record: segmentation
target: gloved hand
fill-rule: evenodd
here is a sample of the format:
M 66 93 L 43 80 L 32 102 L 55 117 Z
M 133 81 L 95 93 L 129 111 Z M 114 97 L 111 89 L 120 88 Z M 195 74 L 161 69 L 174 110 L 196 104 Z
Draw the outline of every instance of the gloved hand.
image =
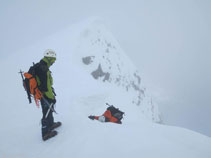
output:
M 90 118 L 88 119 L 94 120 L 95 118 L 96 117 L 91 115 L 87 117 Z
M 54 98 L 53 100 L 52 98 L 52 103 L 55 104 L 56 102 L 56 98 Z
M 56 103 L 56 99 L 54 98 L 55 99 L 45 98 L 48 100 L 49 104 L 53 103 L 54 105 Z

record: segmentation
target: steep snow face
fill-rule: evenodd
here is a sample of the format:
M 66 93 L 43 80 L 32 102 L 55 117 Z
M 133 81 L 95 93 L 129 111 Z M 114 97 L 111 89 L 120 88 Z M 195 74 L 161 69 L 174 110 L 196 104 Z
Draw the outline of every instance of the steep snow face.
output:
M 155 122 L 161 122 L 160 116 L 157 104 L 150 98 L 146 91 L 141 82 L 141 77 L 137 69 L 134 65 L 126 55 L 118 43 L 110 32 L 106 28 L 100 20 L 96 20 L 92 22 L 82 30 L 79 40 L 79 44 L 77 48 L 77 57 L 75 56 L 77 62 L 79 58 L 79 62 L 84 65 L 84 69 L 91 75 L 93 79 L 98 80 L 102 82 L 106 82 L 116 86 L 120 89 L 126 91 L 131 104 L 129 105 L 135 105 L 140 107 L 142 112 L 146 117 Z M 118 99 L 120 94 L 116 94 L 116 96 Z

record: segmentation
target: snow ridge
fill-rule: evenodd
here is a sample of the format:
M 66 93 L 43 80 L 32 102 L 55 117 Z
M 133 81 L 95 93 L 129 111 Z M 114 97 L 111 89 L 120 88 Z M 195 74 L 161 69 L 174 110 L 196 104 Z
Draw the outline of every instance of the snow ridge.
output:
M 161 122 L 160 114 L 158 108 L 157 104 L 155 104 L 150 95 L 146 94 L 146 90 L 142 84 L 140 75 L 137 69 L 121 48 L 119 44 L 115 39 L 111 33 L 106 28 L 100 20 L 96 20 L 91 23 L 88 27 L 81 32 L 80 41 L 80 45 L 77 53 L 79 54 L 83 64 L 88 66 L 84 68 L 87 70 L 94 79 L 113 84 L 128 92 L 128 96 L 130 96 L 131 104 L 137 105 L 141 108 L 143 113 L 151 120 L 155 122 Z

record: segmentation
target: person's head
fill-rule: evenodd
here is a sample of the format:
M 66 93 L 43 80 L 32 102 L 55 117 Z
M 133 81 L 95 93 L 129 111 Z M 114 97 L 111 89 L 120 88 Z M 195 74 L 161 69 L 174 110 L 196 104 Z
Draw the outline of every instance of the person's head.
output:
M 56 60 L 56 54 L 54 50 L 48 49 L 44 52 L 44 57 L 48 62 L 49 66 L 51 66 Z

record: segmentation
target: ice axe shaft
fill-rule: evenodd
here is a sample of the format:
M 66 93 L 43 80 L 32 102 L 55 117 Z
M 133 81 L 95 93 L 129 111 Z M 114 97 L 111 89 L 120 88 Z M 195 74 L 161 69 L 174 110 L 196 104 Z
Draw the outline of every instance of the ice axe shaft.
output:
M 57 113 L 54 109 L 53 107 L 54 103 L 51 103 L 51 104 L 47 101 L 48 100 L 43 97 L 42 100 L 43 98 L 44 102 L 48 105 L 48 110 L 45 116 L 45 118 L 47 118 L 49 114 L 50 110 L 51 110 L 57 114 Z
M 20 73 L 22 78 L 23 86 L 27 94 L 27 96 L 30 104 L 32 102 L 31 99 L 31 95 L 29 91 L 28 92 L 25 82 L 25 78 L 24 80 L 23 74 L 24 72 L 20 70 L 20 72 L 18 73 Z
M 110 106 L 108 107 L 113 106 L 107 103 L 106 104 L 106 105 Z
M 52 110 L 52 106 L 55 104 L 51 103 L 45 116 L 45 118 L 47 118 L 49 114 L 50 110 Z

